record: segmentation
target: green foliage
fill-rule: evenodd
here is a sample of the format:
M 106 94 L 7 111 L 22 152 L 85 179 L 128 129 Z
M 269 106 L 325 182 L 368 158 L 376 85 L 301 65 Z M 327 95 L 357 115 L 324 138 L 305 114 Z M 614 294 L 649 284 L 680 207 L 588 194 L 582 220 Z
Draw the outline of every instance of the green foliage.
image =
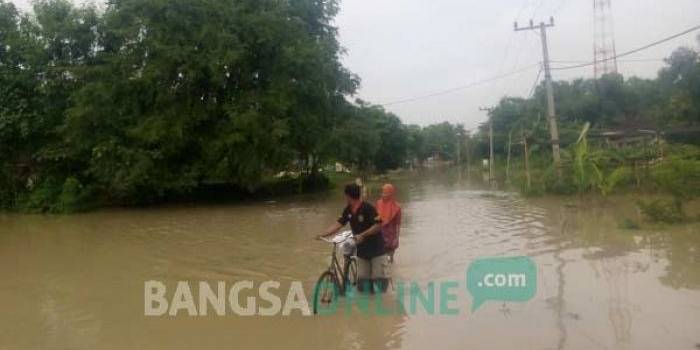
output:
M 457 155 L 457 139 L 465 134 L 463 127 L 464 126 L 452 124 L 447 122 L 430 125 L 422 129 L 423 139 L 423 155 L 424 159 L 430 156 L 438 156 L 443 160 L 455 160 Z
M 146 203 L 199 190 L 206 182 L 221 181 L 254 191 L 267 177 L 301 160 L 331 158 L 334 152 L 327 152 L 328 131 L 342 122 L 344 112 L 355 109 L 344 98 L 356 90 L 359 80 L 340 64 L 341 51 L 333 21 L 338 9 L 337 1 L 215 0 L 184 1 L 124 0 L 110 2 L 102 13 L 91 5 L 76 8 L 69 0 L 41 0 L 34 2 L 33 15 L 21 15 L 11 3 L 0 0 L 0 149 L 0 161 L 9 169 L 0 182 L 3 206 L 12 206 L 15 194 L 22 194 L 21 208 L 39 211 L 70 211 L 84 195 L 71 179 L 79 179 L 90 188 L 89 195 L 117 203 Z M 35 188 L 13 187 L 8 184 L 25 183 L 28 178 L 45 179 Z M 394 122 L 386 127 L 393 130 L 403 125 Z
M 425 142 L 426 144 L 425 136 L 421 127 L 417 125 L 408 125 L 406 128 L 406 136 L 407 157 L 409 161 L 414 161 L 422 162 L 426 157 Z
M 556 172 L 556 170 L 552 164 L 543 171 L 542 180 L 544 184 L 544 188 L 543 192 L 561 195 L 571 195 L 577 193 L 580 184 L 576 182 L 576 178 L 573 176 L 565 176 L 559 179 Z
M 528 187 L 522 174 L 523 167 L 511 168 L 511 175 L 523 192 L 539 193 L 544 192 L 568 194 L 598 191 L 605 197 L 617 189 L 634 182 L 637 186 L 652 185 L 685 201 L 689 197 L 695 197 L 700 189 L 700 184 L 694 174 L 699 174 L 694 161 L 700 159 L 697 149 L 688 145 L 697 143 L 697 132 L 693 133 L 700 125 L 700 55 L 690 48 L 678 48 L 666 61 L 666 66 L 660 70 L 656 79 L 625 78 L 616 74 L 606 75 L 598 79 L 579 79 L 569 82 L 555 82 L 554 87 L 562 157 L 561 177 L 552 169 L 550 139 L 546 118 L 545 89 L 539 86 L 530 99 L 504 97 L 490 114 L 494 129 L 496 159 L 504 159 L 507 155 L 509 135 L 516 135 L 515 147 L 511 147 L 512 156 L 522 158 L 525 140 L 530 148 L 532 186 Z M 620 146 L 609 144 L 600 134 L 611 129 L 621 131 L 656 130 L 662 141 L 653 140 L 654 134 L 649 131 L 643 143 Z M 488 124 L 483 124 L 476 139 L 480 141 L 478 148 L 481 157 L 488 158 Z M 663 139 L 673 142 L 682 142 L 686 145 L 666 144 Z M 511 163 L 518 164 L 522 161 L 511 159 Z M 681 162 L 673 159 L 681 157 L 685 160 Z M 597 139 L 588 135 L 597 134 Z
M 652 176 L 655 182 L 660 189 L 672 195 L 676 198 L 682 201 L 690 200 L 700 195 L 700 159 L 687 159 L 680 155 L 674 155 L 661 163 L 652 170 Z
M 677 199 L 669 200 L 655 199 L 657 200 L 643 201 L 638 201 L 637 204 L 641 212 L 649 221 L 659 223 L 667 223 L 671 224 L 683 221 L 685 217 L 681 201 Z
M 267 181 L 282 170 L 300 172 L 300 188 L 324 187 L 317 172 L 320 165 L 336 160 L 363 171 L 385 171 L 433 157 L 450 161 L 470 159 L 474 163 L 489 156 L 486 124 L 471 136 L 458 124 L 443 123 L 426 126 L 404 125 L 397 116 L 371 103 L 347 101 L 359 87 L 359 78 L 343 67 L 334 19 L 339 9 L 338 1 L 296 0 L 114 0 L 102 10 L 93 5 L 75 6 L 70 0 L 36 0 L 31 14 L 21 13 L 10 1 L 0 1 L 0 207 L 43 212 L 81 211 L 89 203 L 150 203 L 169 198 L 190 196 L 214 183 L 250 193 L 269 186 Z M 549 134 L 544 114 L 544 88 L 538 87 L 531 98 L 503 98 L 491 115 L 494 127 L 497 159 L 505 159 L 508 149 L 513 153 L 511 178 L 532 193 L 568 193 L 600 190 L 605 196 L 637 174 L 637 163 L 655 161 L 655 150 L 610 151 L 577 136 L 587 122 L 592 130 L 642 124 L 657 129 L 684 128 L 700 123 L 700 56 L 690 48 L 673 51 L 656 79 L 626 79 L 618 75 L 554 83 L 564 159 L 564 178 L 558 179 L 551 163 Z M 651 169 L 654 184 L 684 201 L 698 195 L 698 156 L 670 149 L 670 155 L 682 154 Z M 525 142 L 529 145 L 531 187 L 525 185 L 522 156 Z
M 590 150 L 588 144 L 587 135 L 590 125 L 588 122 L 582 130 L 576 143 L 573 152 L 573 166 L 574 182 L 576 185 L 579 193 L 587 192 L 591 188 L 602 182 L 602 173 L 598 166 L 596 154 Z
M 331 149 L 327 153 L 333 153 L 336 159 L 350 165 L 354 165 L 361 171 L 373 170 L 381 172 L 398 168 L 415 161 L 421 163 L 430 157 L 435 157 L 441 160 L 457 160 L 458 149 L 460 145 L 462 154 L 466 157 L 468 137 L 462 125 L 445 122 L 422 127 L 415 125 L 404 125 L 396 115 L 385 111 L 382 107 L 368 104 L 358 99 L 358 107 L 351 111 L 349 116 L 342 120 L 332 134 L 327 147 Z
M 18 207 L 25 211 L 39 213 L 50 212 L 54 202 L 55 204 L 62 190 L 60 183 L 54 178 L 47 178 L 32 188 L 30 192 L 25 192 L 20 194 L 18 200 Z
M 628 218 L 625 218 L 620 225 L 620 228 L 628 230 L 637 230 L 641 228 L 641 226 L 636 222 Z
M 384 111 L 377 107 L 366 106 L 355 110 L 350 110 L 342 124 L 333 131 L 328 147 L 332 149 L 327 153 L 334 153 L 339 160 L 349 165 L 355 165 L 360 171 L 369 171 L 374 166 L 373 160 L 379 149 L 380 137 L 378 130 L 374 127 L 377 122 L 377 117 L 384 117 Z
M 287 176 L 279 179 L 269 179 L 261 183 L 261 184 L 256 190 L 256 195 L 263 196 L 275 196 L 291 194 L 296 194 L 299 184 L 299 179 L 291 176 Z M 302 186 L 306 192 L 315 192 L 329 189 L 331 186 L 330 180 L 325 176 L 317 174 L 313 176 L 303 176 L 302 180 Z
M 51 211 L 61 213 L 69 213 L 82 210 L 87 208 L 89 198 L 91 195 L 90 190 L 85 188 L 76 178 L 70 177 L 65 180 L 62 190 L 55 203 L 52 207 Z
M 615 188 L 622 184 L 629 182 L 632 178 L 633 174 L 631 168 L 627 166 L 621 166 L 616 168 L 606 176 L 602 176 L 602 181 L 598 185 L 600 191 L 603 196 L 607 196 L 613 192 Z
M 91 195 L 91 189 L 84 187 L 76 178 L 68 177 L 62 184 L 57 178 L 48 178 L 42 181 L 29 192 L 21 194 L 18 200 L 18 207 L 25 211 L 37 213 L 70 213 L 83 210 L 89 207 Z
M 396 115 L 386 112 L 382 107 L 370 105 L 362 101 L 358 101 L 359 106 L 351 110 L 349 115 L 336 128 L 330 138 L 327 153 L 335 155 L 337 159 L 347 164 L 356 166 L 361 171 L 377 170 L 381 172 L 403 166 L 408 154 L 408 142 L 407 129 Z
M 675 154 L 654 168 L 652 172 L 652 176 L 655 183 L 659 189 L 673 196 L 673 200 L 656 200 L 648 202 L 639 202 L 638 205 L 643 214 L 652 222 L 674 223 L 679 222 L 685 219 L 684 204 L 700 195 L 700 160 L 696 159 L 686 159 L 683 154 Z
M 406 128 L 401 121 L 396 115 L 389 113 L 376 119 L 377 128 L 379 135 L 379 147 L 374 157 L 373 161 L 378 171 L 382 172 L 391 169 L 396 169 L 404 165 L 407 155 L 407 133 Z
M 18 194 L 18 185 L 13 178 L 12 173 L 9 169 L 5 168 L 0 168 L 0 209 L 10 209 L 15 207 L 17 194 Z
M 571 151 L 564 150 L 562 154 L 565 165 L 562 172 L 562 178 L 558 178 L 555 170 L 551 165 L 544 177 L 548 192 L 560 194 L 570 194 L 574 192 L 581 194 L 597 189 L 604 196 L 611 194 L 618 185 L 628 182 L 632 176 L 632 170 L 627 165 L 621 165 L 608 171 L 612 164 L 609 158 L 613 158 L 609 152 L 590 147 L 588 140 L 588 135 L 590 124 L 586 123 L 579 134 L 577 141 L 570 147 Z

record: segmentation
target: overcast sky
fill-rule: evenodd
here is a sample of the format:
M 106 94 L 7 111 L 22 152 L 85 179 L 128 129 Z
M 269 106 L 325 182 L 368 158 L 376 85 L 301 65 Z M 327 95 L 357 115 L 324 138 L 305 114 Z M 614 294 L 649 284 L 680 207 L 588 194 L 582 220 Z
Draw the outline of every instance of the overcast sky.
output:
M 548 32 L 551 60 L 591 61 L 593 57 L 593 0 L 344 0 L 337 22 L 341 36 L 341 41 L 348 51 L 344 63 L 362 78 L 361 98 L 380 104 L 428 94 L 464 85 L 539 62 L 541 58 L 540 40 L 536 32 L 513 32 L 513 22 L 517 19 L 523 24 L 532 18 L 537 21 L 554 16 L 556 25 Z M 433 98 L 409 103 L 386 106 L 406 122 L 424 125 L 444 120 L 463 123 L 468 129 L 476 126 L 486 118 L 477 107 L 496 104 L 503 95 L 528 96 L 539 69 L 534 68 L 523 73 L 492 83 Z M 612 0 L 612 6 L 617 52 L 633 49 L 700 24 L 700 0 Z M 697 47 L 696 33 L 636 54 L 625 59 L 657 59 L 666 57 L 676 47 L 683 45 Z M 622 74 L 653 77 L 664 62 L 619 62 Z M 592 77 L 593 69 L 589 67 L 571 71 L 553 73 L 554 79 L 571 79 L 575 77 Z
M 537 21 L 555 17 L 555 27 L 548 31 L 551 60 L 564 61 L 590 61 L 593 57 L 593 0 L 343 0 L 337 21 L 342 45 L 348 50 L 343 60 L 346 66 L 361 77 L 362 84 L 358 97 L 373 103 L 382 104 L 446 90 L 536 64 L 541 60 L 540 39 L 535 31 L 513 32 L 513 22 L 517 20 L 524 24 L 531 19 Z M 465 124 L 467 130 L 476 127 L 486 116 L 477 107 L 495 105 L 502 96 L 526 96 L 530 92 L 539 69 L 535 67 L 519 74 L 500 80 L 432 98 L 386 106 L 405 122 L 425 125 L 445 120 Z M 612 0 L 612 14 L 618 53 L 633 49 L 700 24 L 700 0 Z M 624 60 L 662 59 L 678 46 L 697 46 L 697 32 L 628 57 Z M 621 74 L 653 77 L 664 62 L 659 61 L 619 61 Z M 592 66 L 580 69 L 554 72 L 554 79 L 569 79 L 593 76 Z M 21 8 L 27 9 L 29 0 L 15 0 Z

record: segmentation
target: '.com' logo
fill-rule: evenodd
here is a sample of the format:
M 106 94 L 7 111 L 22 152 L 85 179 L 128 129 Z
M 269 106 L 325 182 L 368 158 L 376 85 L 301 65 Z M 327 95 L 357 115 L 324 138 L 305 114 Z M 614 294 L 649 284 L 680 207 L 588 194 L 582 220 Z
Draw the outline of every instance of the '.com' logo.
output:
M 537 286 L 537 269 L 533 260 L 528 257 L 512 257 L 510 258 L 485 258 L 474 261 L 467 270 L 467 289 L 473 298 L 471 310 L 475 311 L 488 300 L 508 302 L 525 302 L 535 297 Z

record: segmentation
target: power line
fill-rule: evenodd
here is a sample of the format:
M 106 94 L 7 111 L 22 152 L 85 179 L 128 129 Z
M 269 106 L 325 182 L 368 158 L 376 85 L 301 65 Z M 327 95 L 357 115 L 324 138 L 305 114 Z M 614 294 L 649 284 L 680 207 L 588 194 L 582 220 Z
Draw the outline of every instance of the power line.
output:
M 534 18 L 541 8 L 544 2 L 544 0 L 540 0 L 538 4 L 532 13 L 530 17 L 530 18 Z
M 566 64 L 577 64 L 581 67 L 576 67 L 570 66 L 558 67 L 554 66 L 550 69 L 555 70 L 560 70 L 560 68 L 566 68 L 567 70 L 585 68 L 589 66 L 585 64 L 591 63 L 589 61 L 577 60 L 558 60 L 554 61 L 549 61 L 553 63 Z M 666 60 L 662 58 L 650 58 L 648 59 L 627 59 L 617 60 L 618 63 L 641 63 L 658 62 L 662 62 Z
M 439 96 L 470 88 L 492 82 L 529 70 L 535 67 L 540 65 L 540 63 L 536 63 L 513 71 L 470 83 L 460 86 L 436 92 L 424 95 L 408 98 L 403 99 L 381 104 L 381 106 L 387 106 L 399 104 L 407 103 L 430 98 Z
M 510 48 L 511 48 L 514 36 L 515 36 L 513 32 L 510 33 L 508 40 L 501 63 L 498 70 L 498 74 L 502 74 L 505 67 L 506 60 L 510 55 Z M 517 21 L 528 6 L 529 6 L 530 2 L 531 1 L 527 0 L 520 8 L 516 16 Z M 517 55 L 515 63 L 513 67 L 516 67 L 518 63 L 519 55 Z M 516 46 L 516 52 L 520 52 Z M 502 90 L 502 87 L 499 88 Z
M 559 4 L 554 11 L 552 15 L 557 15 L 566 4 L 568 4 L 568 0 L 560 0 Z
M 645 50 L 690 33 L 699 29 L 700 29 L 700 25 L 698 25 L 693 27 L 676 34 L 632 50 L 621 53 L 614 56 L 608 57 L 604 59 L 599 60 L 582 64 L 568 66 L 558 67 L 552 67 L 551 70 L 566 70 L 578 68 L 591 66 L 597 63 L 616 59 L 622 57 L 628 56 Z
M 541 75 L 543 71 L 541 66 L 538 72 L 528 95 L 528 98 L 531 98 L 533 96 L 536 89 L 539 84 Z M 636 59 L 620 60 L 617 62 L 653 62 L 664 61 L 664 59 L 658 58 L 651 58 L 647 59 Z M 555 63 L 582 63 L 587 61 L 560 60 L 550 60 L 550 62 Z
M 618 62 L 628 62 L 626 63 L 635 62 L 660 62 L 666 60 L 663 58 L 642 58 L 638 59 L 628 59 L 618 60 Z M 550 60 L 550 62 L 555 63 L 572 63 L 576 64 L 589 63 L 589 61 L 581 60 Z
M 522 46 L 525 41 L 525 45 L 531 44 L 530 40 L 522 41 L 523 40 L 518 40 L 515 47 L 515 58 L 512 65 L 511 64 L 512 69 L 516 69 L 519 65 L 521 57 L 521 52 L 531 52 L 531 50 L 523 50 Z M 510 57 L 509 53 L 510 53 L 511 44 L 512 40 L 515 36 L 514 32 L 510 32 L 508 43 L 506 50 L 506 54 L 503 58 L 498 70 L 498 74 L 503 73 L 505 67 L 506 57 Z M 520 8 L 516 16 L 516 21 L 520 20 L 521 17 L 526 10 L 532 6 L 534 11 L 538 11 L 531 2 L 538 0 L 527 0 Z M 507 92 L 504 94 L 508 95 L 509 88 L 512 84 L 505 86 L 503 81 L 499 84 L 494 84 L 492 87 L 492 92 L 494 88 L 495 90 Z M 540 3 L 537 7 L 541 6 L 542 0 L 540 0 Z
M 542 67 L 540 65 L 540 68 L 538 72 L 535 80 L 529 94 L 528 93 L 528 98 L 531 98 L 533 95 L 536 89 L 536 88 L 539 84 L 540 78 L 543 71 Z
M 522 7 L 521 6 L 516 16 L 516 20 L 519 20 L 521 15 L 528 6 L 530 3 L 530 1 L 529 0 L 524 3 Z
M 540 65 L 539 63 L 513 70 L 507 73 L 501 74 L 485 79 L 477 81 L 464 85 L 424 95 L 403 99 L 381 104 L 381 106 L 387 106 L 412 102 L 435 97 L 474 87 L 502 79 L 528 70 Z M 690 33 L 700 29 L 700 25 L 698 25 L 676 34 L 632 50 L 624 52 L 614 56 L 606 58 L 605 60 L 610 60 L 631 55 L 661 44 Z M 599 61 L 593 61 L 574 65 L 558 67 L 551 67 L 551 70 L 567 70 L 591 66 Z M 565 62 L 563 61 L 552 61 L 555 62 Z M 652 61 L 657 59 L 648 59 Z

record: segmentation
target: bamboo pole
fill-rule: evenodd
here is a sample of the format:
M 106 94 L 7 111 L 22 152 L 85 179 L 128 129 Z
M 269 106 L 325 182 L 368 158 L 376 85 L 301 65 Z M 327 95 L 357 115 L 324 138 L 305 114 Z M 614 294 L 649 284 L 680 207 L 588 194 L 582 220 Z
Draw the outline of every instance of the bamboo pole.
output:
M 529 152 L 527 140 L 523 131 L 521 130 L 522 135 L 522 139 L 524 147 L 524 154 L 525 172 L 527 188 L 528 192 L 532 191 L 531 190 L 531 180 L 529 164 Z
M 508 138 L 507 156 L 506 175 L 506 183 L 509 184 L 510 182 L 510 165 L 511 155 L 512 135 L 512 129 L 509 133 Z

